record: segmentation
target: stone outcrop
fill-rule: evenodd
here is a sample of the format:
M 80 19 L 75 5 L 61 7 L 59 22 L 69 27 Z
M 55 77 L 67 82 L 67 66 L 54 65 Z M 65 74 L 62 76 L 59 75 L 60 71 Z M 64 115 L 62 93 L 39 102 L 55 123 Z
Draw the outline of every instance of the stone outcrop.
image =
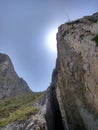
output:
M 47 110 L 46 117 L 50 117 L 52 119 L 48 120 L 47 119 L 48 129 L 51 130 L 98 130 L 98 43 L 92 39 L 94 39 L 98 33 L 98 13 L 95 14 L 91 16 L 87 16 L 78 20 L 63 24 L 58 28 L 57 39 L 57 44 L 58 54 L 56 66 L 55 71 L 53 75 L 52 82 L 50 86 L 50 91 L 47 93 L 51 93 L 50 94 L 47 105 Z M 59 122 L 62 127 L 60 129 L 59 124 Z M 59 114 L 57 113 L 60 112 Z M 49 127 L 52 126 L 51 128 Z
M 9 124 L 2 128 L 0 130 L 48 130 L 47 127 L 46 118 L 45 120 L 46 106 L 44 102 L 44 104 L 40 104 L 40 102 L 36 102 L 33 106 L 34 106 L 38 109 L 37 113 L 30 116 L 29 118 L 24 121 L 19 122 L 15 121 L 10 122 Z
M 21 78 L 19 78 L 15 71 L 11 61 L 9 57 L 5 54 L 1 54 L 0 52 L 0 99 L 3 98 L 7 97 L 14 96 L 25 93 L 31 92 L 31 91 L 28 86 L 26 82 Z
M 33 115 L 31 118 L 26 121 L 19 124 L 18 125 L 16 121 L 16 124 L 12 122 L 5 126 L 2 130 L 38 130 L 98 130 L 98 13 L 96 13 L 91 16 L 87 16 L 78 20 L 63 24 L 58 28 L 57 39 L 57 46 L 58 54 L 56 64 L 56 66 L 53 72 L 52 79 L 50 86 L 47 90 L 46 94 L 43 99 L 45 100 L 39 102 L 43 104 L 36 103 L 39 110 L 38 110 L 37 114 Z M 11 82 L 13 81 L 13 77 L 17 77 L 17 73 L 13 73 L 13 66 L 8 64 L 12 62 L 9 59 L 6 55 L 0 55 L 0 68 L 0 76 L 0 83 L 1 87 L 2 85 L 7 82 L 1 82 L 7 79 L 10 83 Z M 15 87 L 12 85 L 10 85 L 12 89 L 13 89 L 17 88 L 17 92 L 21 92 L 22 91 L 18 89 L 18 85 Z M 16 80 L 21 80 L 16 78 L 15 82 L 17 84 Z M 6 87 L 7 89 L 7 85 L 5 85 L 5 89 Z M 6 88 L 5 91 L 3 92 L 7 92 Z M 10 80 L 8 80 L 9 78 L 10 76 Z M 1 95 L 2 91 L 0 91 Z

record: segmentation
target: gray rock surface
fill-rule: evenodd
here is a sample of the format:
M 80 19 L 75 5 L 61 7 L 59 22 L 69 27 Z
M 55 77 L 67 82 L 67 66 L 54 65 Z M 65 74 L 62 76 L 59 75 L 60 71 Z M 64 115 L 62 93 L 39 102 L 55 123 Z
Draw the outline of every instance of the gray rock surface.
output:
M 19 95 L 23 94 L 32 93 L 32 92 L 29 88 L 27 84 L 23 79 L 18 77 L 17 73 L 15 71 L 12 63 L 8 55 L 4 54 L 1 54 L 0 52 L 0 99 L 6 98 Z M 2 128 L 0 126 L 0 130 L 47 130 L 47 125 L 45 117 L 46 110 L 46 106 L 45 101 L 46 101 L 45 96 L 43 97 L 35 102 L 36 103 L 32 105 L 37 109 L 37 113 L 30 116 L 29 118 L 24 121 L 19 122 L 17 121 L 13 121 L 9 122 L 6 126 Z
M 31 90 L 29 88 L 27 84 L 22 78 L 18 77 L 18 76 L 15 71 L 12 63 L 10 59 L 6 54 L 1 54 L 0 52 L 0 99 L 3 98 L 7 97 L 14 96 L 25 93 L 31 92 Z
M 31 117 L 30 118 L 26 120 L 21 122 L 18 122 L 14 121 L 13 123 L 13 121 L 4 127 L 0 129 L 3 130 L 47 130 L 47 125 L 45 117 L 46 109 L 46 105 L 44 104 L 45 105 L 40 105 L 40 103 L 38 102 L 33 106 L 36 106 L 38 110 L 38 111 L 35 115 L 31 115 Z

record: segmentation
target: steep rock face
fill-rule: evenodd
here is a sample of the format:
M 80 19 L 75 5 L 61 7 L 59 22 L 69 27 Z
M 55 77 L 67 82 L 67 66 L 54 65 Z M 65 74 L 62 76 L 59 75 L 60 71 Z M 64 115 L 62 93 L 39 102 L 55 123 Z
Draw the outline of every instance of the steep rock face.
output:
M 3 98 L 11 96 L 13 96 L 24 93 L 31 92 L 31 91 L 28 86 L 26 82 L 21 78 L 19 78 L 15 71 L 10 59 L 6 54 L 1 54 L 0 52 L 0 99 Z
M 47 103 L 46 112 L 46 118 L 48 130 L 64 130 L 64 128 L 61 115 L 60 109 L 57 98 L 55 88 L 56 90 L 57 76 L 57 71 L 56 68 L 53 72 L 52 78 L 52 82 L 50 86 L 47 91 L 47 99 L 46 97 L 47 100 L 46 105 Z
M 44 97 L 44 101 L 43 105 L 40 105 L 36 104 L 38 107 L 38 112 L 34 115 L 32 115 L 30 119 L 28 119 L 25 121 L 18 124 L 18 122 L 11 122 L 1 130 L 14 130 L 12 129 L 19 130 L 73 130 L 98 130 L 98 13 L 95 14 L 91 16 L 87 16 L 81 19 L 68 23 L 61 25 L 58 30 L 57 39 L 57 43 L 58 55 L 56 65 L 56 67 L 53 72 L 51 84 L 46 93 L 46 96 Z M 7 61 L 2 59 L 0 62 L 1 68 L 0 75 L 3 75 L 7 77 L 7 80 L 10 76 L 11 78 L 9 81 L 15 77 L 17 77 L 17 73 L 13 73 L 13 67 L 7 64 L 11 62 L 10 61 L 8 57 L 8 62 L 4 62 Z M 6 71 L 6 63 L 8 67 L 10 71 Z M 9 75 L 13 75 L 12 77 Z M 4 57 L 6 56 L 5 54 Z M 16 79 L 15 82 L 16 84 Z
M 65 130 L 97 130 L 98 128 L 98 45 L 97 41 L 98 27 L 98 13 L 94 14 L 95 15 L 85 17 L 81 19 L 68 23 L 61 25 L 58 30 L 57 39 L 57 43 L 58 55 L 56 69 L 56 75 L 52 75 L 57 79 L 52 81 L 52 85 L 55 81 L 55 86 L 51 85 L 51 88 L 50 93 L 52 93 L 52 95 L 56 95 L 57 100 L 59 104 L 58 107 L 59 108 L 61 113 L 61 117 L 60 120 L 62 120 L 63 124 Z M 53 119 L 56 120 L 56 118 L 52 112 L 53 111 L 51 101 L 47 100 L 51 103 L 47 103 L 47 110 L 50 106 L 51 107 L 50 114 Z M 48 126 L 51 122 L 47 121 Z M 45 115 L 49 116 L 48 113 Z M 94 40 L 95 38 L 96 36 L 96 40 Z M 62 129 L 59 130 L 63 130 L 63 127 Z M 51 128 L 48 129 L 51 130 Z

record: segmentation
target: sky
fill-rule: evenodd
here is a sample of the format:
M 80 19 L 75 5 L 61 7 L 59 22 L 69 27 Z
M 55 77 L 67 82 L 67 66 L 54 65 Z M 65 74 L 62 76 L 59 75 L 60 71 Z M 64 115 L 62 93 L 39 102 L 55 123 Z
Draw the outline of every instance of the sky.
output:
M 44 90 L 50 85 L 52 72 L 55 67 L 56 57 L 57 57 L 56 44 L 56 34 L 58 26 L 66 22 L 80 18 L 84 16 L 91 15 L 96 12 L 98 11 L 98 0 L 0 0 L 0 52 L 8 54 L 12 61 L 15 69 L 18 75 L 24 79 L 33 91 L 42 91 Z

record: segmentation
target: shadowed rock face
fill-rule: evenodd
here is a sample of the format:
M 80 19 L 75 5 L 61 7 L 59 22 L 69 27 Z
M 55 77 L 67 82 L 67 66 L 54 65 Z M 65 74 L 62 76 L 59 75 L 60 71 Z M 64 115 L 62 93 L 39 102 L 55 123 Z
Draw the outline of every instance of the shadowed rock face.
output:
M 52 82 L 50 86 L 47 91 L 47 102 L 46 113 L 46 117 L 48 130 L 64 130 L 64 128 L 61 115 L 60 109 L 57 98 L 55 89 L 57 80 L 57 70 L 55 70 L 54 69 L 53 74 L 52 78 L 53 76 Z
M 9 96 L 14 96 L 25 93 L 31 92 L 31 91 L 28 86 L 26 82 L 21 78 L 19 78 L 15 71 L 10 59 L 7 55 L 3 54 L 0 53 L 0 98 L 11 97 Z
M 54 128 L 56 127 L 57 123 L 56 124 L 54 123 L 57 119 L 57 116 L 54 116 L 56 109 L 54 110 L 55 105 L 53 104 L 59 104 L 57 108 L 61 110 L 60 111 L 61 116 L 58 120 L 63 122 L 60 124 L 63 124 L 65 130 L 97 130 L 98 128 L 98 43 L 92 39 L 94 39 L 98 33 L 98 13 L 94 14 L 95 15 L 85 17 L 75 21 L 61 25 L 58 29 L 57 40 L 57 45 L 58 53 L 57 64 L 55 69 L 56 71 L 55 76 L 53 73 L 52 82 L 50 86 L 50 96 L 48 97 L 51 97 L 48 103 L 47 104 L 47 109 L 48 111 L 50 107 L 50 114 L 51 120 L 47 121 L 50 125 L 52 123 L 51 122 L 55 125 Z M 49 116 L 49 112 L 45 115 Z M 54 130 L 50 128 L 49 128 L 49 130 Z M 53 96 L 54 96 L 56 97 L 54 99 Z

